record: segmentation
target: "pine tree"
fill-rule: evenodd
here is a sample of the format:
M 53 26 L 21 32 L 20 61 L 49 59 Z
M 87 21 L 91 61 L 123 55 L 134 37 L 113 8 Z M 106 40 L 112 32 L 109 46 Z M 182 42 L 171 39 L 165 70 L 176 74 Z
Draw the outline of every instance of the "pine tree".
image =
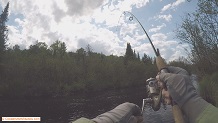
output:
M 140 58 L 139 51 L 137 54 L 137 58 L 140 62 L 141 59 Z
M 124 63 L 124 64 L 128 64 L 126 63 L 130 60 L 133 60 L 134 56 L 134 53 L 131 47 L 130 43 L 127 43 L 127 45 L 126 52 L 124 58 L 125 56 Z
M 0 62 L 1 62 L 3 58 L 3 54 L 6 48 L 6 43 L 8 39 L 8 30 L 6 24 L 6 23 L 8 20 L 8 16 L 9 2 L 8 2 L 5 8 L 0 16 Z
M 152 58 L 145 54 L 144 55 L 142 58 L 142 61 L 146 64 L 152 64 Z
M 136 59 L 137 57 L 135 50 L 134 49 L 133 55 L 133 59 Z
M 93 52 L 92 48 L 90 44 L 89 43 L 86 47 L 86 50 L 88 54 L 89 57 Z
M 125 52 L 125 57 L 129 59 L 133 58 L 134 54 L 132 49 L 130 43 L 127 43 L 126 54 Z

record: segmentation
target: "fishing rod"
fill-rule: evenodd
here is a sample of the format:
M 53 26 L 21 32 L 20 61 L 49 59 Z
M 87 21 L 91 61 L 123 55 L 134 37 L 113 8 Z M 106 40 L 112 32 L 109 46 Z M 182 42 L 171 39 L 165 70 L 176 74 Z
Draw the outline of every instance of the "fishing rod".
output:
M 158 111 L 160 108 L 160 104 L 163 102 L 164 105 L 165 103 L 163 101 L 162 96 L 162 89 L 158 86 L 158 82 L 155 78 L 151 78 L 146 81 L 148 96 L 148 98 L 144 99 L 143 98 L 142 110 L 142 114 L 144 110 L 144 106 L 147 104 L 151 105 L 151 106 L 154 111 Z M 124 11 L 123 14 L 125 15 L 127 13 L 131 15 L 129 18 L 130 21 L 134 19 L 133 18 L 137 21 L 143 30 L 147 37 L 153 49 L 156 56 L 156 64 L 159 71 L 160 72 L 162 72 L 169 73 L 165 60 L 160 56 L 159 49 L 156 50 L 156 49 L 153 44 L 149 36 L 140 22 L 132 13 L 128 11 Z M 175 123 L 185 123 L 183 117 L 181 110 L 175 103 L 172 106 L 173 115 L 174 117 Z M 166 89 L 167 91 L 166 85 L 164 85 L 164 89 Z
M 128 11 L 124 11 L 123 13 L 127 13 L 131 15 L 129 19 L 129 20 L 133 20 L 134 17 L 136 20 L 140 25 L 147 37 L 148 38 L 151 45 L 154 51 L 156 56 L 157 56 L 161 55 L 159 54 L 159 50 L 158 49 L 156 50 L 149 36 L 140 22 L 132 13 Z M 133 19 L 130 19 L 131 18 Z

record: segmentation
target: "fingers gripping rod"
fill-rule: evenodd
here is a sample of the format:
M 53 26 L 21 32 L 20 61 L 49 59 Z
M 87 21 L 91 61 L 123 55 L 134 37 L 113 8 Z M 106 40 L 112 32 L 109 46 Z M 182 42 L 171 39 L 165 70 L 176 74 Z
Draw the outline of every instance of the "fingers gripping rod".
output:
M 168 72 L 166 68 L 167 66 L 164 59 L 161 57 L 158 49 L 156 50 L 149 36 L 140 22 L 131 12 L 125 11 L 124 10 L 124 14 L 127 13 L 131 15 L 131 16 L 133 20 L 133 16 L 138 23 L 139 23 L 146 35 L 155 53 L 156 57 L 156 64 L 159 71 L 164 72 Z M 181 110 L 178 106 L 179 105 L 174 104 L 173 106 L 172 104 L 172 107 L 174 119 L 176 123 L 185 123 L 183 117 Z

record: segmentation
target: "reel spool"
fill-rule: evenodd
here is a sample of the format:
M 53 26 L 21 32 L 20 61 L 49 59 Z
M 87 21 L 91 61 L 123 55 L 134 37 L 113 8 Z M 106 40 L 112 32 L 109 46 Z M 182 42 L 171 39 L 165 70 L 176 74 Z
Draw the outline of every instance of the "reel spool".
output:
M 154 111 L 158 111 L 160 108 L 160 107 L 162 100 L 162 92 L 158 86 L 158 81 L 154 78 L 150 78 L 146 80 L 146 87 L 148 95 L 148 98 L 144 99 L 143 100 L 142 111 L 144 111 L 144 108 L 145 104 L 149 104 L 152 108 Z

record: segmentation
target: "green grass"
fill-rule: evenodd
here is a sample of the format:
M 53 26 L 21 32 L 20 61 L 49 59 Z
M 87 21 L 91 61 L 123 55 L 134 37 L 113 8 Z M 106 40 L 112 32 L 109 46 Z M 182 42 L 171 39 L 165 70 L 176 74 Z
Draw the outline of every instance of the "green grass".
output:
M 207 75 L 204 77 L 203 78 L 200 82 L 199 84 L 201 96 L 207 101 L 217 107 L 218 107 L 218 72 L 215 72 L 217 73 L 213 73 L 212 75 Z

